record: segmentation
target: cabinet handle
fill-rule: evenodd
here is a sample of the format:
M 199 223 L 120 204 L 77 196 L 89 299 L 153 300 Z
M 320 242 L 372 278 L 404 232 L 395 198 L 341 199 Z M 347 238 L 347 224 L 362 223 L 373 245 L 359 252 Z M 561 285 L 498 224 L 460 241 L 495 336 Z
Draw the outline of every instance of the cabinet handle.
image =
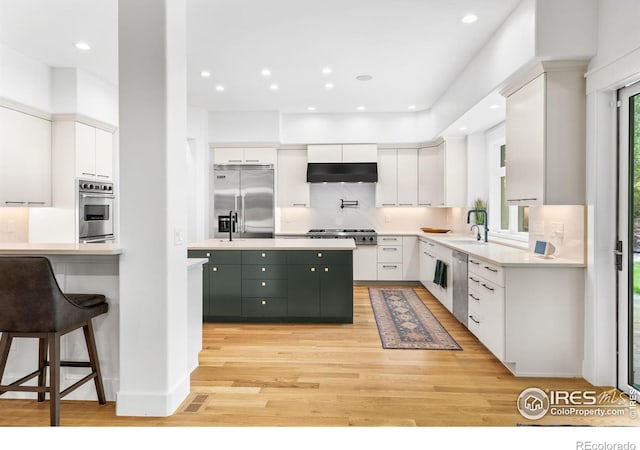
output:
M 484 266 L 484 268 L 492 272 L 496 273 L 499 271 L 497 270 L 487 266 Z
M 266 257 L 266 253 L 261 253 L 261 257 L 264 258 Z
M 26 204 L 26 202 L 22 201 L 5 201 L 5 204 Z
M 207 254 L 206 252 L 206 256 L 209 257 L 212 255 L 208 252 Z
M 320 253 L 317 253 L 318 258 L 319 257 L 322 257 L 322 253 L 318 252 Z
M 308 205 L 305 203 L 294 203 L 291 205 L 295 207 L 296 206 L 306 207 Z
M 395 269 L 399 266 L 395 265 L 382 265 L 383 269 Z
M 433 258 L 435 257 L 427 252 L 424 252 L 422 253 L 432 258 Z
M 430 206 L 433 204 L 429 203 L 419 203 L 419 206 Z
M 480 298 L 477 297 L 472 294 L 469 294 L 469 298 L 470 297 L 475 300 L 478 301 L 480 301 Z
M 385 251 L 397 251 L 398 249 L 394 247 L 382 247 L 382 250 Z
M 469 258 L 469 263 L 476 265 L 479 265 L 480 263 L 474 260 L 470 259 Z
M 325 267 L 324 270 L 325 272 L 329 272 L 329 268 L 327 267 Z
M 477 283 L 480 281 L 470 276 L 469 279 L 474 282 Z
M 398 241 L 398 239 L 394 237 L 383 237 L 382 240 L 389 241 Z
M 482 286 L 491 291 L 494 291 L 495 289 L 490 287 L 483 283 L 482 282 Z
M 469 318 L 474 322 L 477 324 L 480 324 L 480 321 L 478 321 L 471 315 L 469 315 Z
M 396 206 L 396 204 L 394 203 L 382 203 L 382 206 Z
M 229 159 L 228 162 L 235 162 L 240 163 L 243 161 L 240 159 Z
M 412 203 L 400 203 L 399 206 L 416 206 Z
M 34 204 L 35 205 L 43 205 L 47 203 L 45 202 L 39 201 L 35 202 L 29 201 L 30 202 L 26 202 L 30 205 Z
M 109 175 L 105 175 L 97 174 L 97 177 L 106 178 L 110 178 L 110 176 Z
M 213 267 L 212 270 L 213 272 L 217 272 L 218 270 L 218 268 L 217 267 Z
M 82 175 L 86 175 L 95 176 L 97 175 L 94 173 L 93 173 L 82 172 Z
M 255 163 L 259 162 L 259 159 L 247 159 L 246 162 L 257 162 Z
M 537 201 L 538 199 L 534 197 L 535 198 L 523 198 L 507 199 L 507 201 Z

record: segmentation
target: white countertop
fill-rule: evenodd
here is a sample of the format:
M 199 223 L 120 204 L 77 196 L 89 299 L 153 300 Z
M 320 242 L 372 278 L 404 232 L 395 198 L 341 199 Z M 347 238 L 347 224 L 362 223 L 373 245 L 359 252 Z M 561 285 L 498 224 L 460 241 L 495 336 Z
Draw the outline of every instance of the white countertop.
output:
M 221 239 L 212 239 L 191 243 L 187 246 L 189 250 L 353 250 L 356 248 L 354 239 L 312 239 L 300 237 L 299 239 L 287 239 L 283 238 L 267 239 L 235 239 L 232 241 Z
M 502 266 L 525 266 L 548 267 L 576 267 L 574 268 L 586 267 L 586 264 L 579 261 L 564 259 L 559 257 L 543 258 L 536 255 L 532 251 L 490 242 L 486 243 L 477 241 L 465 234 L 457 234 L 445 233 L 447 234 L 417 232 L 418 237 L 425 238 L 448 247 L 485 260 L 492 263 Z
M 0 243 L 0 255 L 118 255 L 122 253 L 122 249 L 119 245 L 111 243 L 89 243 L 85 244 L 61 243 Z

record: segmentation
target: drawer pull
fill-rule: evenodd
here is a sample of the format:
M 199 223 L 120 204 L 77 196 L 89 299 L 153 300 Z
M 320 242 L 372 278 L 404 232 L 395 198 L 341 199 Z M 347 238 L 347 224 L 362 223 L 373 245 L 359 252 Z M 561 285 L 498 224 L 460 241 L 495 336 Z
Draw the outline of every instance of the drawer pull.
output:
M 262 305 L 266 305 L 267 303 L 267 301 L 266 300 L 262 300 L 261 303 Z
M 494 273 L 496 273 L 499 271 L 497 270 L 487 266 L 484 266 L 484 268 Z
M 305 207 L 308 205 L 305 203 L 294 203 L 291 205 L 295 207 L 298 206 Z
M 264 258 L 266 257 L 266 253 L 261 253 L 261 257 Z
M 471 315 L 469 315 L 469 318 L 474 322 L 477 324 L 480 324 L 480 321 L 478 321 Z
M 206 256 L 209 257 L 212 255 L 208 252 L 207 254 L 206 252 Z
M 264 267 L 262 267 L 261 270 L 262 272 L 266 272 L 266 268 Z
M 311 268 L 310 269 L 311 272 L 315 272 L 316 270 L 317 269 L 313 267 Z
M 399 266 L 395 265 L 382 265 L 383 269 L 395 269 Z
M 212 270 L 213 272 L 217 272 L 218 270 L 218 268 L 217 267 L 213 267 Z
M 325 272 L 329 272 L 329 268 L 327 267 L 325 267 L 324 270 Z
M 261 282 L 261 284 L 263 287 L 266 286 L 266 282 L 262 281 L 264 282 Z
M 477 261 L 470 259 L 469 258 L 469 263 L 476 265 L 477 265 L 481 264 Z
M 318 253 L 317 254 L 318 257 L 322 257 L 322 253 L 320 252 Z
M 434 243 L 428 242 L 428 245 L 434 247 L 436 246 Z
M 382 240 L 389 241 L 397 241 L 398 239 L 394 237 L 383 237 Z
M 469 279 L 474 282 L 477 283 L 479 282 L 479 280 L 474 278 L 470 276 Z
M 494 288 L 492 288 L 483 283 L 482 282 L 482 286 L 491 291 L 494 291 Z
M 396 206 L 396 204 L 394 203 L 382 203 L 382 206 Z
M 258 163 L 259 161 L 259 159 L 247 159 L 246 162 L 251 162 Z
M 477 297 L 472 294 L 469 294 L 469 298 L 470 297 L 475 300 L 478 301 L 480 301 L 480 298 Z
M 382 250 L 385 251 L 397 251 L 398 249 L 394 247 L 382 247 Z

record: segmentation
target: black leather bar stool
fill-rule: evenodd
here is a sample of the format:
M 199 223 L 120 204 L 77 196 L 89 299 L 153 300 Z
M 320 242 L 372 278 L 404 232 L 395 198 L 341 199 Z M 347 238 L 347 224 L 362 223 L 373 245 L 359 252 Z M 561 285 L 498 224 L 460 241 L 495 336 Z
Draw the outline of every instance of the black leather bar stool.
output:
M 99 403 L 106 403 L 92 323 L 92 318 L 107 312 L 109 307 L 103 294 L 64 294 L 60 289 L 48 259 L 44 257 L 20 257 L 0 257 L 0 331 L 2 335 L 0 341 L 0 396 L 8 391 L 18 391 L 37 392 L 38 403 L 45 401 L 45 393 L 49 392 L 50 404 L 50 421 L 52 426 L 58 426 L 60 421 L 60 399 L 88 381 L 94 380 Z M 39 338 L 38 369 L 31 373 L 8 385 L 2 385 L 2 380 L 13 338 Z M 60 361 L 60 336 L 79 328 L 83 329 L 89 357 L 89 361 Z M 60 367 L 91 367 L 91 373 L 64 390 L 60 392 Z M 22 384 L 38 376 L 37 386 L 24 386 Z M 49 366 L 49 384 L 46 385 L 46 366 Z

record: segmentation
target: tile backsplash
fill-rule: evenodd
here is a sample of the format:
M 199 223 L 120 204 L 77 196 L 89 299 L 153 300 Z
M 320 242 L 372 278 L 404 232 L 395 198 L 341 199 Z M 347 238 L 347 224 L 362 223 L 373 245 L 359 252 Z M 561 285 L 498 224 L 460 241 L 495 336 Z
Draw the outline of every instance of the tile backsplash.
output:
M 529 248 L 533 250 L 536 240 L 548 241 L 556 247 L 555 256 L 585 262 L 586 254 L 586 211 L 584 205 L 550 205 L 530 207 L 529 228 Z
M 29 212 L 28 208 L 0 208 L 0 242 L 7 243 L 21 243 L 28 242 L 29 238 Z

